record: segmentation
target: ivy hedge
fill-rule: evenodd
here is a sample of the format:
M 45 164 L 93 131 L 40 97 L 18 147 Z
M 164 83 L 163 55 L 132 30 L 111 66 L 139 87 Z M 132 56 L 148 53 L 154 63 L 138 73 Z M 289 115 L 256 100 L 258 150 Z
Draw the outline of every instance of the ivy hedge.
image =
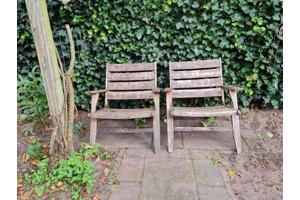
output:
M 73 33 L 76 41 L 77 55 L 74 78 L 77 106 L 83 109 L 88 109 L 90 98 L 83 92 L 95 88 L 104 88 L 105 78 L 105 63 L 151 62 L 156 61 L 158 65 L 158 85 L 163 88 L 168 86 L 168 61 L 181 61 L 222 57 L 224 82 L 228 84 L 239 85 L 246 89 L 238 96 L 241 106 L 246 108 L 252 106 L 279 108 L 282 104 L 283 77 L 282 58 L 282 1 L 278 0 L 153 0 L 76 0 L 64 6 L 60 0 L 47 0 L 49 14 L 55 40 L 64 62 L 68 63 L 69 50 L 63 24 L 68 23 L 74 28 Z M 18 74 L 25 75 L 29 73 L 33 67 L 38 64 L 24 0 L 18 0 Z

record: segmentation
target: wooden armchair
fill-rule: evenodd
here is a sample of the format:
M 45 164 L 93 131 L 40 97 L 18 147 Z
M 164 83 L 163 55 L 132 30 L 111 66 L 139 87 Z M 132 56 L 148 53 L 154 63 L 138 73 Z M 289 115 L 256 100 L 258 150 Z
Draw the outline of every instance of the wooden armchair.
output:
M 237 94 L 243 88 L 223 85 L 222 68 L 221 59 L 215 59 L 211 60 L 196 61 L 184 62 L 169 62 L 170 84 L 170 88 L 165 89 L 166 95 L 167 117 L 168 148 L 169 153 L 173 151 L 174 137 L 174 131 L 224 131 L 224 128 L 214 127 L 174 127 L 173 117 L 198 117 L 221 116 L 231 116 L 232 122 L 232 130 L 235 142 L 237 153 L 241 153 L 241 142 L 239 124 Z M 218 106 L 202 107 L 173 107 L 173 99 L 179 98 L 206 98 L 208 97 L 220 97 L 222 101 L 222 105 Z M 232 103 L 233 104 L 231 108 L 225 106 L 224 95 L 224 89 L 228 89 L 231 97 Z
M 133 64 L 107 64 L 106 69 L 106 90 L 96 90 L 88 92 L 92 95 L 91 104 L 91 113 L 88 114 L 91 119 L 90 130 L 90 142 L 93 146 L 95 143 L 97 132 L 97 119 L 125 119 L 148 118 L 153 118 L 153 128 L 133 129 L 128 129 L 124 128 L 118 129 L 109 129 L 108 132 L 133 133 L 138 133 L 153 132 L 154 147 L 154 151 L 157 152 L 160 150 L 160 126 L 159 103 L 159 95 L 160 89 L 157 88 L 157 70 L 156 63 L 137 63 Z M 118 100 L 136 100 L 138 99 L 153 99 L 154 103 L 154 108 L 132 109 L 109 109 L 109 101 Z M 99 97 L 99 93 L 105 93 L 105 104 L 104 108 L 97 110 L 96 107 Z

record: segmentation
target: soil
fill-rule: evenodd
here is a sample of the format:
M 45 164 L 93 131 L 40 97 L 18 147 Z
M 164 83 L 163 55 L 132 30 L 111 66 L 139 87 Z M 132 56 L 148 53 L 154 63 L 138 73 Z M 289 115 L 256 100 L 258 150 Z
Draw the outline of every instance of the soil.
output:
M 282 129 L 283 115 L 282 110 L 269 110 L 265 111 L 257 110 L 251 110 L 241 116 L 241 124 L 243 153 L 238 155 L 234 153 L 219 153 L 220 159 L 223 163 L 223 175 L 226 181 L 227 186 L 232 192 L 234 197 L 238 199 L 250 199 L 273 200 L 282 199 L 283 187 L 283 166 L 282 147 L 283 143 L 282 136 Z M 230 174 L 229 170 L 233 170 Z
M 227 191 L 231 191 L 230 196 L 236 199 L 254 199 L 273 200 L 282 199 L 283 181 L 283 170 L 282 166 L 283 162 L 282 151 L 282 127 L 283 115 L 282 110 L 263 110 L 253 109 L 245 113 L 242 113 L 240 117 L 240 124 L 242 132 L 242 141 L 243 153 L 237 155 L 236 153 L 218 151 L 217 156 L 221 162 L 221 166 L 226 184 Z M 95 200 L 99 199 L 104 200 L 108 199 L 109 195 L 113 189 L 113 184 L 118 184 L 118 181 L 114 179 L 115 172 L 117 172 L 120 162 L 118 159 L 122 156 L 123 152 L 113 152 L 114 156 L 112 160 L 103 162 L 99 161 L 95 162 L 95 169 L 98 173 L 92 196 Z M 23 129 L 30 126 L 30 124 L 18 124 L 18 175 L 27 170 L 30 164 L 23 161 L 22 158 L 33 138 L 38 138 L 41 143 L 48 143 L 51 133 L 48 125 L 39 125 L 33 128 L 33 135 L 25 136 L 22 132 Z M 74 142 L 75 150 L 79 148 L 81 142 L 88 142 L 88 128 L 82 133 L 74 135 Z M 75 124 L 81 122 L 89 126 L 89 119 L 85 111 L 79 111 Z M 60 199 L 60 194 L 50 194 L 52 199 Z M 18 191 L 23 191 L 21 186 Z M 49 199 L 48 195 L 44 199 Z M 43 199 L 40 197 L 37 199 Z

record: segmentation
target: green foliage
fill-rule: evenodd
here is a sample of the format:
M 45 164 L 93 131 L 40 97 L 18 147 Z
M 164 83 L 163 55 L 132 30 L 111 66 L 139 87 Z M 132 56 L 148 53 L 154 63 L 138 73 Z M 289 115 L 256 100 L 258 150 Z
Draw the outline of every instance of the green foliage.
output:
M 28 147 L 27 152 L 26 150 L 26 154 L 29 159 L 33 158 L 38 159 L 40 159 L 41 155 L 42 155 L 41 150 L 41 145 L 35 138 Z
M 99 156 L 102 159 L 110 159 L 112 156 L 110 152 L 106 151 L 100 151 L 100 145 L 98 144 L 91 146 L 84 143 L 79 151 L 75 153 L 65 160 L 60 160 L 59 164 L 51 169 L 49 167 L 49 160 L 48 158 L 41 160 L 36 170 L 34 170 L 32 174 L 27 173 L 24 175 L 26 182 L 33 185 L 37 195 L 41 195 L 48 191 L 49 189 L 54 187 L 63 190 L 71 190 L 73 199 L 78 199 L 80 196 L 83 190 L 90 192 L 94 183 L 95 179 L 93 171 L 93 164 L 88 160 Z M 31 151 L 36 152 L 37 146 Z M 30 154 L 33 155 L 33 153 Z
M 217 165 L 221 163 L 222 162 L 218 159 L 212 156 L 208 156 L 208 158 L 212 165 Z
M 46 96 L 44 88 L 43 82 L 39 74 L 36 70 L 37 66 L 36 66 L 26 75 L 27 76 L 18 74 L 17 94 L 18 96 L 17 97 L 18 107 L 21 112 L 26 115 L 26 119 L 28 120 L 32 120 L 34 122 L 43 122 L 43 118 L 49 113 L 48 108 Z
M 282 21 L 282 0 L 268 0 L 264 1 L 252 0 L 227 1 L 207 0 L 202 1 L 190 0 L 148 0 L 140 1 L 136 0 L 130 1 L 126 0 L 112 1 L 102 0 L 98 1 L 90 0 L 86 1 L 80 0 L 64 5 L 59 1 L 47 1 L 55 41 L 65 44 L 66 37 L 63 31 L 65 23 L 70 23 L 73 28 L 73 33 L 76 40 L 77 57 L 75 66 L 74 85 L 76 92 L 76 104 L 83 109 L 89 109 L 89 96 L 84 94 L 84 91 L 104 87 L 105 79 L 105 63 L 150 62 L 156 61 L 158 65 L 158 87 L 168 87 L 168 61 L 178 61 L 217 58 L 222 57 L 224 83 L 243 86 L 245 90 L 239 96 L 239 101 L 242 107 L 249 107 L 253 105 L 277 108 L 282 104 L 282 39 L 277 36 L 282 35 L 281 30 Z M 18 1 L 18 73 L 26 77 L 34 65 L 38 65 L 24 1 Z M 58 50 L 67 64 L 69 57 L 68 45 L 62 45 Z M 190 101 L 188 105 L 202 105 L 206 102 L 198 101 Z M 128 101 L 125 106 L 133 106 Z M 210 102 L 216 102 L 213 98 Z M 226 102 L 230 101 L 228 96 Z
M 135 119 L 135 124 L 136 128 L 142 128 L 145 123 L 146 123 L 146 119 L 144 118 L 137 118 L 139 119 Z
M 86 124 L 85 124 L 81 122 L 77 123 L 74 127 L 73 132 L 76 134 L 78 134 L 85 130 L 87 128 Z
M 33 133 L 33 128 L 31 127 L 27 127 L 23 129 L 22 132 L 25 136 L 29 136 L 28 135 Z

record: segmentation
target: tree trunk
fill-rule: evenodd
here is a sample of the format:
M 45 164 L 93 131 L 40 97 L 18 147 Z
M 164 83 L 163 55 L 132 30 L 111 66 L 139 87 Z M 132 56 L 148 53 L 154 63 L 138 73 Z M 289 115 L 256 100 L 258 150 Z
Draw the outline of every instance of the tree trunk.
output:
M 72 136 L 70 140 L 67 133 L 68 116 L 67 118 L 65 113 L 66 111 L 65 105 L 66 99 L 64 92 L 64 87 L 62 80 L 63 72 L 60 67 L 58 61 L 58 57 L 56 52 L 56 48 L 53 37 L 52 33 L 48 14 L 47 7 L 45 0 L 25 0 L 33 36 L 37 54 L 41 73 L 44 83 L 49 108 L 50 116 L 52 120 L 54 127 L 53 135 L 55 136 L 51 138 L 51 142 L 53 145 L 56 141 L 55 151 L 61 155 L 66 156 L 70 154 L 73 150 L 73 145 Z M 54 152 L 50 152 L 51 154 Z

